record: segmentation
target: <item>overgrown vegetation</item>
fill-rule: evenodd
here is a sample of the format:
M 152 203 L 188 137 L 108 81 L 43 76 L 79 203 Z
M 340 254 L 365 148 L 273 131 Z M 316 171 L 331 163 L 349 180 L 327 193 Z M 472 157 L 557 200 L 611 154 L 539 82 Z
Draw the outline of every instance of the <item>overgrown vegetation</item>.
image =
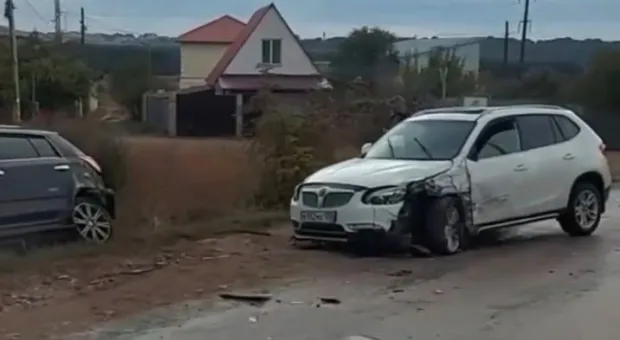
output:
M 357 155 L 361 143 L 375 139 L 382 133 L 383 127 L 388 125 L 390 117 L 390 99 L 372 96 L 368 84 L 353 84 L 337 97 L 328 92 L 317 92 L 301 98 L 293 104 L 280 105 L 279 95 L 271 93 L 268 89 L 263 90 L 254 100 L 252 106 L 263 113 L 256 125 L 256 135 L 252 145 L 252 154 L 256 155 L 254 162 L 259 170 L 257 187 L 252 197 L 254 204 L 264 208 L 276 208 L 285 206 L 289 201 L 295 186 L 320 167 Z
M 92 82 L 98 75 L 78 59 L 65 52 L 62 47 L 40 40 L 35 32 L 33 34 L 27 38 L 19 41 L 19 65 L 20 89 L 23 105 L 22 110 L 26 118 L 31 111 L 34 99 L 42 110 L 61 110 L 74 107 L 75 101 L 90 94 Z M 11 72 L 11 62 L 8 44 L 3 42 L 0 46 L 0 106 L 6 109 L 12 107 L 14 95 L 13 77 Z

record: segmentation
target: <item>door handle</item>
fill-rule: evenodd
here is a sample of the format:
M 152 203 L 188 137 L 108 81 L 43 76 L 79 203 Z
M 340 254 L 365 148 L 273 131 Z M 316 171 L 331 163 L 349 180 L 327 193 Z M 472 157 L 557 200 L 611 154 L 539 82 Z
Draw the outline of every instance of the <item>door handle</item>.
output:
M 59 171 L 66 171 L 70 169 L 69 165 L 65 165 L 67 164 L 63 165 L 58 165 L 54 166 L 54 170 Z
M 517 165 L 514 169 L 514 171 L 518 172 L 522 172 L 527 170 L 527 167 L 523 164 L 519 164 L 521 165 Z
M 574 154 L 569 153 L 565 154 L 562 158 L 565 160 L 571 160 L 575 158 L 575 156 L 573 155 Z

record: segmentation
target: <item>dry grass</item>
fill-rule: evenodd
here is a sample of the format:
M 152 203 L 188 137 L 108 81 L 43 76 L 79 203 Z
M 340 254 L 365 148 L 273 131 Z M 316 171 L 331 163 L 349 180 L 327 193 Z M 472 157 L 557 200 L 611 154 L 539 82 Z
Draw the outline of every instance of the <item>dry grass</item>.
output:
M 211 216 L 219 216 L 241 206 L 247 193 L 246 188 L 252 177 L 246 150 L 246 143 L 234 140 L 210 139 L 177 139 L 146 137 L 142 138 L 125 138 L 124 142 L 127 148 L 127 181 L 119 196 L 119 217 L 125 222 L 154 224 L 168 222 L 184 222 Z

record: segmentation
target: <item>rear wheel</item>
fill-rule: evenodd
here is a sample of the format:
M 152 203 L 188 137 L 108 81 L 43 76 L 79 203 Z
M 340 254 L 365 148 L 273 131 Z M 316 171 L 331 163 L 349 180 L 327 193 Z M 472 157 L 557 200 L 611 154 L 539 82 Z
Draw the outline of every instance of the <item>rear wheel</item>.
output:
M 95 243 L 106 243 L 112 236 L 112 219 L 105 207 L 100 201 L 92 197 L 84 196 L 76 197 L 76 200 L 72 215 L 72 222 L 80 236 L 87 241 Z
M 451 197 L 445 197 L 436 200 L 430 204 L 428 214 L 426 220 L 426 229 L 428 237 L 428 246 L 431 251 L 437 254 L 444 255 L 451 255 L 457 253 L 464 247 L 465 233 L 462 214 L 455 198 Z
M 603 201 L 602 194 L 598 188 L 591 183 L 585 182 L 577 182 L 571 193 L 568 206 L 566 212 L 558 219 L 563 230 L 571 236 L 586 236 L 590 235 L 597 229 L 600 222 L 603 209 Z

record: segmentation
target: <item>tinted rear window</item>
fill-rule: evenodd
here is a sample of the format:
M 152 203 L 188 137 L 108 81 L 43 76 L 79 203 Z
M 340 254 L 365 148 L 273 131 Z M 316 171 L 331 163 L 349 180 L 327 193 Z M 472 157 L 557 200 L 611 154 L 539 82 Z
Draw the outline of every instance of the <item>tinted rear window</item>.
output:
M 560 130 L 564 140 L 569 140 L 575 137 L 580 131 L 579 127 L 570 119 L 566 117 L 557 115 L 553 117 L 558 126 Z
M 59 135 L 51 135 L 50 138 L 54 145 L 64 156 L 71 157 L 77 157 L 84 154 L 80 149 L 64 138 Z
M 548 115 L 526 115 L 517 117 L 517 122 L 521 136 L 522 150 L 528 150 L 555 144 L 556 139 L 553 133 L 552 125 L 552 121 L 550 120 Z
M 59 156 L 56 151 L 44 137 L 33 137 L 29 139 L 31 140 L 30 141 L 34 146 L 40 157 L 57 157 Z

